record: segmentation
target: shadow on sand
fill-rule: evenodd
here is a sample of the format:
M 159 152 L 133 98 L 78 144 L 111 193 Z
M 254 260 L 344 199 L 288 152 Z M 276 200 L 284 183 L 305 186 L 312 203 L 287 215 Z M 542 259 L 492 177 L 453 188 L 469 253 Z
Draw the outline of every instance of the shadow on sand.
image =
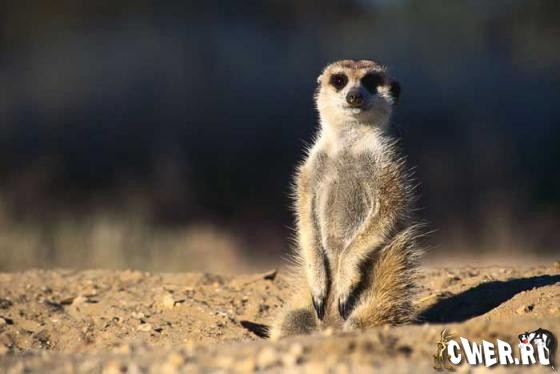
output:
M 249 321 L 245 320 L 241 320 L 243 321 L 240 321 L 241 326 L 253 333 L 257 336 L 263 338 L 268 338 L 269 336 L 269 326 L 262 324 L 256 323 Z
M 521 278 L 504 281 L 493 281 L 481 284 L 455 295 L 440 300 L 422 312 L 418 318 L 418 323 L 447 323 L 462 322 L 481 315 L 491 310 L 510 299 L 518 293 L 535 288 L 547 286 L 560 282 L 560 275 L 544 275 L 527 278 Z M 267 338 L 269 334 L 269 327 L 265 325 L 244 320 L 240 322 L 243 327 L 261 338 Z
M 544 275 L 527 278 L 521 278 L 504 281 L 493 281 L 481 284 L 458 294 L 440 300 L 422 312 L 418 319 L 418 323 L 447 323 L 462 322 L 474 317 L 479 316 L 493 309 L 514 296 L 518 293 L 538 287 L 542 287 L 554 284 L 560 281 L 560 275 Z

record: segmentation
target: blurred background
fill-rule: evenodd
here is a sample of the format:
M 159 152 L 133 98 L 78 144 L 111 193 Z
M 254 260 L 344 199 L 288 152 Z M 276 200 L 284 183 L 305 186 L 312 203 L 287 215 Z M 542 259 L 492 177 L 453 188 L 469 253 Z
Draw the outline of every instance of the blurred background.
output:
M 312 97 L 316 78 L 325 64 L 343 58 L 372 58 L 388 66 L 403 88 L 394 131 L 400 137 L 410 165 L 415 167 L 421 195 L 419 215 L 435 230 L 426 243 L 432 247 L 427 263 L 524 263 L 548 261 L 560 252 L 560 3 L 556 1 L 424 1 L 386 0 L 322 1 L 319 7 L 307 0 L 229 1 L 105 1 L 84 2 L 43 0 L 0 2 L 0 271 L 15 271 L 31 267 L 134 268 L 155 271 L 206 271 L 243 272 L 277 266 L 290 249 L 292 220 L 288 197 L 291 174 L 317 127 Z

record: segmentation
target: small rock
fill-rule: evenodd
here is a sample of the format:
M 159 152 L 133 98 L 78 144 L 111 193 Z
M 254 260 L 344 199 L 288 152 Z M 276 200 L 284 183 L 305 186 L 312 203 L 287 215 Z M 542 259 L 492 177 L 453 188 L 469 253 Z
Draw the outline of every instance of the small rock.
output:
M 521 305 L 516 311 L 517 314 L 523 314 L 531 312 L 534 310 L 534 304 L 530 304 L 526 305 Z
M 114 348 L 113 351 L 114 353 L 126 355 L 130 354 L 131 350 L 130 345 L 128 344 L 123 344 Z
M 174 307 L 175 303 L 175 301 L 172 295 L 170 294 L 166 294 L 163 298 L 162 303 L 161 303 L 164 309 L 171 309 Z
M 44 303 L 47 306 L 53 311 L 56 312 L 63 312 L 64 310 L 64 306 L 61 304 L 55 301 L 49 300 L 45 300 Z
M 271 347 L 264 347 L 259 353 L 257 357 L 257 365 L 258 369 L 263 370 L 271 367 L 275 365 L 279 362 L 279 356 L 277 352 Z
M 42 286 L 40 289 L 41 291 L 45 293 L 50 294 L 52 293 L 52 289 L 50 287 L 46 286 Z
M 353 372 L 351 370 L 347 363 L 340 362 L 335 365 L 334 368 L 333 367 L 335 373 L 344 374 L 349 374 Z
M 132 362 L 132 363 L 129 364 L 126 371 L 127 374 L 141 374 L 142 372 L 142 371 L 138 365 Z
M 50 337 L 48 331 L 44 329 L 34 335 L 35 339 L 36 339 L 42 344 L 48 346 L 50 345 L 50 340 L 49 342 Z
M 7 324 L 6 320 L 1 317 L 0 318 L 0 327 L 2 327 L 6 325 L 7 325 Z
M 120 363 L 116 361 L 109 361 L 104 367 L 102 373 L 105 374 L 119 374 L 123 372 L 125 372 L 126 367 L 125 367 Z
M 13 336 L 5 333 L 0 335 L 0 346 L 5 346 L 9 348 L 13 347 L 15 344 L 15 340 Z
M 87 298 L 81 295 L 80 295 L 76 297 L 71 301 L 71 305 L 74 306 L 78 306 L 86 302 L 87 302 Z
M 183 347 L 187 354 L 188 355 L 193 355 L 196 347 L 196 344 L 191 340 L 185 340 L 184 343 Z
M 286 367 L 293 366 L 294 366 L 301 362 L 302 357 L 304 349 L 302 345 L 299 343 L 294 343 L 289 347 L 289 351 L 285 354 L 282 357 L 282 362 Z
M 13 304 L 10 300 L 2 298 L 0 298 L 0 309 L 6 309 L 10 308 Z
M 89 321 L 86 326 L 81 329 L 81 337 L 86 344 L 90 344 L 95 342 L 95 326 L 93 322 L 94 321 Z
M 18 324 L 20 327 L 27 331 L 32 332 L 36 332 L 40 330 L 41 326 L 40 324 L 34 321 L 28 320 L 21 320 Z
M 137 283 L 142 279 L 144 275 L 139 271 L 135 271 L 127 270 L 121 273 L 120 273 L 119 277 L 122 282 L 129 283 Z
M 326 329 L 322 331 L 322 334 L 326 336 L 332 336 L 334 333 L 334 329 L 331 327 L 330 327 L 326 328 Z
M 137 330 L 143 332 L 147 332 L 151 331 L 152 327 L 151 324 L 147 323 L 142 324 L 138 325 Z
M 71 296 L 60 300 L 59 304 L 64 305 L 62 306 L 70 305 L 72 304 L 76 297 L 75 296 Z
M 233 357 L 226 355 L 220 355 L 214 359 L 215 365 L 220 368 L 225 369 L 231 368 L 235 361 Z
M 249 356 L 244 359 L 238 360 L 237 359 L 234 369 L 236 372 L 243 373 L 249 373 L 254 372 L 256 367 L 255 360 L 253 356 Z
M 275 279 L 278 272 L 278 270 L 276 269 L 274 269 L 270 271 L 262 275 L 265 280 L 273 280 Z
M 171 352 L 167 357 L 166 363 L 174 368 L 178 368 L 184 363 L 184 359 L 179 353 L 175 352 Z

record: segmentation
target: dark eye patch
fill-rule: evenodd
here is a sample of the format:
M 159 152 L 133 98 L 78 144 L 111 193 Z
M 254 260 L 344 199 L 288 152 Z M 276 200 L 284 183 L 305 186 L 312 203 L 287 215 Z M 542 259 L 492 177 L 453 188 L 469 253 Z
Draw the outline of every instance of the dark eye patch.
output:
M 384 78 L 381 74 L 377 73 L 368 73 L 361 79 L 361 83 L 369 92 L 373 94 L 377 92 L 378 87 L 383 85 L 384 83 Z
M 329 83 L 338 91 L 339 91 L 345 87 L 348 81 L 348 77 L 344 74 L 333 74 L 330 78 Z

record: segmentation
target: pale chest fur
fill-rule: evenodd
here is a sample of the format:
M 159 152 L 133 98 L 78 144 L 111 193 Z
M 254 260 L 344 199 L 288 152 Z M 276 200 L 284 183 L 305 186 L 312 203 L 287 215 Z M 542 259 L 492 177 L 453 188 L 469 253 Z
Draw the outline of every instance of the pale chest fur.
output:
M 374 214 L 377 206 L 378 193 L 376 183 L 376 176 L 381 170 L 380 166 L 382 162 L 382 143 L 376 138 L 375 134 L 346 134 L 346 137 L 338 137 L 334 143 L 321 139 L 317 142 L 310 159 L 314 173 L 313 181 L 314 189 L 314 196 L 313 213 L 317 222 L 322 244 L 329 254 L 337 254 L 351 241 L 359 227 L 370 214 Z

